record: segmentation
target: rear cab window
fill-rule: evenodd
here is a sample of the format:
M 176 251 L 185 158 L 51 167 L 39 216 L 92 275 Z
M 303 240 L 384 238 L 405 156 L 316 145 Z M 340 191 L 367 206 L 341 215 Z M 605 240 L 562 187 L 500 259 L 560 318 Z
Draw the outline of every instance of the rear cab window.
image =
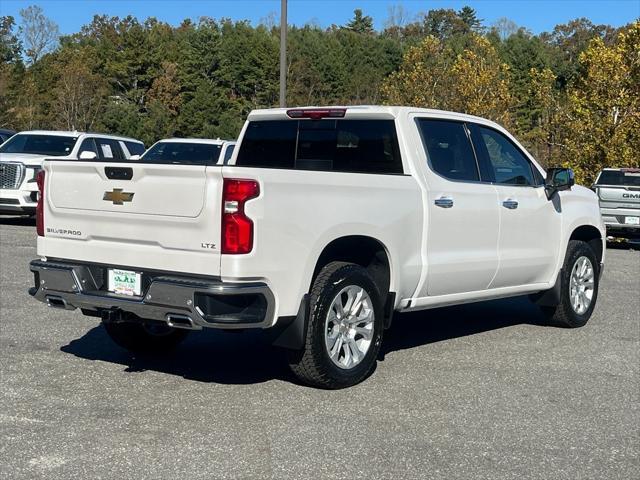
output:
M 188 142 L 182 142 L 162 141 L 154 145 L 142 156 L 140 160 L 147 163 L 166 164 L 203 165 L 215 165 L 218 161 L 222 148 L 222 144 Z
M 635 187 L 640 187 L 640 169 L 624 169 L 622 170 L 603 170 L 600 174 L 595 184 L 596 185 L 618 186 Z
M 291 120 L 262 120 L 250 121 L 247 127 L 239 149 L 235 164 L 239 166 L 265 168 L 377 174 L 404 174 L 400 153 L 396 129 L 394 120 L 364 119 L 293 119 Z

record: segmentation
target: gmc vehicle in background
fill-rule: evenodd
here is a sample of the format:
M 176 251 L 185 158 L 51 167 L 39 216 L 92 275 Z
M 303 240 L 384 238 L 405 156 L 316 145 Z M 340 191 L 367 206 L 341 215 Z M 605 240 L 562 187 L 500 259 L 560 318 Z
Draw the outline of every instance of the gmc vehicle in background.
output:
M 640 238 L 640 168 L 608 168 L 601 171 L 592 187 L 598 196 L 601 213 L 606 227 L 607 235 L 620 238 L 635 239 Z
M 133 351 L 158 353 L 176 346 L 191 329 L 262 329 L 272 334 L 274 344 L 285 348 L 292 371 L 305 383 L 325 388 L 339 388 L 361 382 L 375 367 L 385 328 L 390 327 L 394 313 L 528 294 L 554 324 L 573 328 L 586 324 L 594 310 L 604 258 L 605 233 L 595 193 L 575 184 L 571 169 L 543 170 L 512 135 L 495 123 L 464 114 L 405 107 L 363 106 L 256 110 L 249 115 L 228 165 L 212 165 L 186 160 L 172 161 L 147 155 L 131 163 L 47 160 L 37 178 L 41 193 L 37 212 L 38 258 L 29 265 L 35 277 L 31 295 L 50 306 L 100 318 L 115 343 Z
M 46 158 L 54 157 L 69 160 L 83 160 L 118 161 L 130 159 L 131 155 L 141 155 L 145 149 L 143 143 L 137 140 L 116 136 L 90 133 L 47 131 L 25 131 L 14 135 L 0 146 L 0 214 L 17 215 L 33 215 L 36 209 L 38 192 L 36 180 L 36 175 L 42 168 L 42 164 Z

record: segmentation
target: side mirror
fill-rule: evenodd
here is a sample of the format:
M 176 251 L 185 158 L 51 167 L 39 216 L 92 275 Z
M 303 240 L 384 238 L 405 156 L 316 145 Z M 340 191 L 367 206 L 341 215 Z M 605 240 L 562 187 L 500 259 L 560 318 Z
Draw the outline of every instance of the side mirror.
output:
M 547 176 L 545 182 L 545 190 L 549 201 L 558 191 L 569 190 L 575 183 L 575 179 L 573 170 L 569 168 L 551 168 L 547 170 Z
M 97 158 L 97 154 L 95 152 L 91 151 L 85 151 L 87 150 L 80 152 L 79 159 L 82 160 L 93 160 Z
M 138 160 L 142 157 L 140 155 L 136 154 L 129 156 L 129 160 Z

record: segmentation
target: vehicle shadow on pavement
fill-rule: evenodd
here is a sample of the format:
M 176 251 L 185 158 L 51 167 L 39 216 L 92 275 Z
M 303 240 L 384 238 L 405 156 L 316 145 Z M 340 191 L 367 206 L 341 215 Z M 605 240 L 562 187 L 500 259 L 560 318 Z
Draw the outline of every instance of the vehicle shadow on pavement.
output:
M 229 384 L 247 384 L 260 383 L 275 379 L 298 383 L 287 368 L 284 351 L 270 345 L 268 339 L 260 332 L 237 333 L 208 330 L 193 333 L 173 353 L 160 357 L 136 356 L 113 344 L 102 326 L 98 325 L 79 338 L 62 347 L 62 351 L 85 359 L 109 362 L 126 366 L 125 371 L 132 373 L 150 370 L 178 376 L 195 381 Z M 538 308 L 525 297 L 514 298 L 395 315 L 393 327 L 386 332 L 380 356 L 381 361 L 388 353 L 521 324 L 544 325 L 544 319 Z
M 386 333 L 381 350 L 381 356 L 394 351 L 413 348 L 419 346 L 448 340 L 512 326 L 524 324 L 540 326 L 546 326 L 548 323 L 539 308 L 525 296 L 474 303 L 394 315 L 392 326 Z
M 28 226 L 35 227 L 36 223 L 35 217 L 19 216 L 0 216 L 0 225 Z

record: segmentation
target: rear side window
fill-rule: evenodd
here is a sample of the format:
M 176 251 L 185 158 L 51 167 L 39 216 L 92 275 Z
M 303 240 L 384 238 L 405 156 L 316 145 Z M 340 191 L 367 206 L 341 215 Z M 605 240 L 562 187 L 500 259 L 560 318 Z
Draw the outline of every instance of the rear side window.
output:
M 463 123 L 442 120 L 422 119 L 417 119 L 418 124 L 431 167 L 435 172 L 448 179 L 459 181 L 479 181 L 479 174 L 474 154 Z
M 97 147 L 99 158 L 103 160 L 109 161 L 113 161 L 124 160 L 124 156 L 121 150 L 119 143 L 115 140 L 102 138 L 95 138 L 95 140 Z
M 125 141 L 124 142 L 124 143 L 126 147 L 130 154 L 131 155 L 141 155 L 145 152 L 145 148 L 143 144 L 137 142 Z
M 243 138 L 236 162 L 237 166 L 325 171 L 382 174 L 402 174 L 403 170 L 394 120 L 283 120 L 281 121 L 258 121 L 250 122 Z

